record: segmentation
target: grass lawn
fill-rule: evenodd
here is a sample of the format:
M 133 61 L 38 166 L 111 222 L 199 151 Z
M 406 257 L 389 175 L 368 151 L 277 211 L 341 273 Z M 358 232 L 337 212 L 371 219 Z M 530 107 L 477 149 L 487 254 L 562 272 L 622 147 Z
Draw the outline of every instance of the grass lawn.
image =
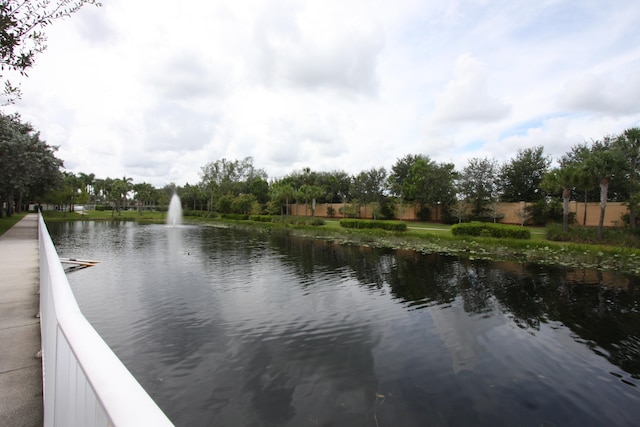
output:
M 47 211 L 43 213 L 45 220 L 50 221 L 103 220 L 126 220 L 160 222 L 164 222 L 166 218 L 166 212 L 157 212 L 145 211 L 141 212 L 135 211 L 121 211 L 120 213 L 109 211 L 98 211 L 92 210 L 90 211 L 86 211 L 81 214 L 77 212 L 69 212 Z
M 0 218 L 0 235 L 4 234 L 5 232 L 19 221 L 26 216 L 27 212 L 22 212 L 24 213 L 14 214 L 14 215 L 10 217 Z

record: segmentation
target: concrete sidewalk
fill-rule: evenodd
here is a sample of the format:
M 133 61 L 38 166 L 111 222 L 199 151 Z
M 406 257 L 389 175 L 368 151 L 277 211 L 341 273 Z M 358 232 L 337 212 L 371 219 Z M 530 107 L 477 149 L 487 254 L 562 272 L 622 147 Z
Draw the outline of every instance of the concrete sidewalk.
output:
M 0 237 L 0 426 L 12 427 L 23 426 L 43 426 L 42 373 L 41 359 L 37 355 L 41 348 L 40 323 L 37 317 L 39 310 L 39 274 L 38 219 L 37 214 L 29 214 Z

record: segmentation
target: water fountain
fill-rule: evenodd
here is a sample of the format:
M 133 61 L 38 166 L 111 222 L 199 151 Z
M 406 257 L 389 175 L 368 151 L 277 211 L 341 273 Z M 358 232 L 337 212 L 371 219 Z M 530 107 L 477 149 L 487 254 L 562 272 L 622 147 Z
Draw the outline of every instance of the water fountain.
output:
M 172 197 L 169 205 L 166 223 L 169 225 L 175 226 L 182 223 L 182 208 L 180 198 L 174 193 Z

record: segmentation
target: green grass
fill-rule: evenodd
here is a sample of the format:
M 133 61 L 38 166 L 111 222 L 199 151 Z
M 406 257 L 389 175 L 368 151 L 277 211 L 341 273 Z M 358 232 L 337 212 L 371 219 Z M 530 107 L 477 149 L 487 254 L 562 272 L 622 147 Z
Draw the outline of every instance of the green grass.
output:
M 120 213 L 109 211 L 98 211 L 93 210 L 89 211 L 86 211 L 82 214 L 75 212 L 68 212 L 48 211 L 42 212 L 46 221 L 72 221 L 95 220 L 125 220 L 149 222 L 156 222 L 161 223 L 165 221 L 166 217 L 166 212 L 155 212 L 145 211 L 141 212 L 133 211 L 121 211 Z
M 27 215 L 27 214 L 28 213 L 24 212 L 23 213 L 15 214 L 10 217 L 0 218 L 0 235 L 4 234 L 4 233 L 19 221 Z

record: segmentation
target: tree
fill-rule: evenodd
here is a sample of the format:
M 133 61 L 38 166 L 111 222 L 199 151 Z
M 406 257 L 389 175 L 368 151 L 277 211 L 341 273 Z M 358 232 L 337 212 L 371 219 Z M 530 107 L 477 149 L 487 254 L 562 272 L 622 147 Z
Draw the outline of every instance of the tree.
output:
M 270 189 L 270 197 L 272 201 L 280 206 L 280 212 L 283 216 L 282 205 L 284 202 L 286 211 L 285 210 L 284 215 L 289 215 L 289 201 L 295 196 L 295 191 L 291 185 L 282 181 L 280 181 L 273 184 Z
M 392 167 L 388 179 L 387 185 L 391 194 L 400 198 L 409 200 L 403 192 L 405 182 L 409 177 L 411 168 L 420 160 L 430 163 L 431 161 L 428 156 L 425 156 L 420 154 L 416 155 L 410 154 L 396 160 L 396 162 Z
M 636 228 L 637 216 L 638 209 L 640 208 L 640 128 L 636 127 L 627 129 L 620 135 L 616 139 L 614 143 L 616 148 L 620 151 L 626 164 L 625 168 L 627 172 L 626 181 L 628 188 L 628 196 L 629 218 L 631 228 Z
M 576 165 L 572 163 L 561 164 L 559 168 L 554 168 L 546 174 L 541 183 L 541 187 L 547 192 L 551 194 L 559 191 L 562 193 L 563 219 L 563 231 L 568 232 L 569 205 L 571 193 L 571 188 L 575 186 L 577 173 Z
M 300 188 L 297 193 L 297 199 L 305 201 L 305 216 L 307 216 L 307 208 L 310 201 L 312 205 L 312 217 L 315 216 L 315 209 L 316 199 L 324 194 L 324 190 L 320 186 L 304 184 Z
M 255 196 L 252 194 L 241 194 L 232 199 L 231 205 L 231 210 L 235 213 L 247 215 L 251 213 L 254 205 L 257 201 Z
M 497 161 L 486 158 L 482 159 L 477 158 L 473 158 L 468 160 L 468 165 L 464 168 L 459 178 L 458 185 L 460 191 L 466 200 L 472 205 L 471 212 L 472 216 L 479 219 L 487 216 L 487 207 L 491 202 L 499 198 L 498 187 L 498 177 L 497 172 L 498 170 Z
M 5 104 L 10 103 L 20 96 L 19 88 L 13 85 L 5 75 L 6 71 L 18 73 L 25 77 L 28 69 L 34 65 L 36 55 L 46 50 L 46 36 L 42 30 L 53 22 L 70 16 L 86 4 L 101 5 L 97 0 L 59 0 L 55 1 L 47 0 L 0 0 L 0 70 L 0 78 L 4 85 Z
M 429 159 L 429 157 L 423 156 L 417 158 L 404 179 L 401 191 L 405 200 L 414 201 L 419 204 L 420 208 L 419 219 L 426 220 L 430 219 L 430 211 L 428 206 L 437 206 L 443 209 L 444 212 L 448 212 L 450 207 L 455 201 L 455 179 L 457 175 L 453 164 L 439 164 Z
M 269 199 L 269 185 L 266 179 L 261 176 L 255 176 L 247 180 L 248 193 L 254 195 L 258 203 L 262 204 L 266 203 Z
M 597 182 L 600 188 L 600 215 L 597 236 L 599 241 L 602 237 L 605 211 L 608 199 L 609 184 L 611 179 L 619 173 L 623 166 L 623 161 L 622 153 L 613 146 L 613 142 L 610 137 L 606 137 L 601 141 L 596 141 L 592 143 L 591 147 L 583 166 L 584 169 L 595 182 Z
M 372 203 L 381 204 L 383 200 L 386 180 L 386 169 L 382 167 L 377 169 L 373 168 L 367 171 L 360 172 L 353 180 L 350 192 L 357 201 L 365 205 L 365 218 L 366 216 L 366 205 Z M 374 219 L 376 215 L 374 211 Z
M 199 203 L 201 211 L 204 202 L 205 204 L 207 198 L 204 192 L 203 186 L 201 184 L 193 185 L 186 183 L 182 190 L 181 198 L 183 198 L 194 211 Z
M 325 202 L 330 204 L 344 202 L 349 196 L 349 189 L 351 182 L 351 178 L 347 172 L 335 170 L 330 172 L 319 172 L 316 177 L 315 184 L 321 187 L 325 190 L 325 194 L 318 200 L 320 201 L 324 200 Z
M 145 183 L 138 183 L 133 185 L 134 197 L 135 202 L 138 206 L 138 210 L 142 215 L 142 209 L 146 204 L 150 203 L 154 200 L 155 192 L 155 188 L 151 184 Z
M 250 193 L 250 183 L 262 179 L 266 182 L 267 174 L 261 169 L 256 169 L 253 165 L 253 161 L 251 157 L 247 157 L 241 161 L 236 160 L 231 161 L 224 159 L 218 160 L 207 164 L 201 168 L 201 183 L 208 193 L 211 207 L 215 205 L 215 199 L 227 194 L 235 196 L 242 194 Z
M 535 202 L 542 199 L 544 194 L 539 187 L 550 164 L 550 158 L 543 155 L 543 146 L 538 147 L 519 150 L 516 157 L 502 166 L 500 170 L 501 200 L 507 202 L 518 202 L 522 201 L 531 202 Z
M 123 205 L 126 201 L 126 196 L 130 189 L 129 182 L 122 179 L 116 178 L 111 181 L 111 190 L 109 193 L 110 197 L 110 201 L 115 204 L 115 209 L 118 213 L 119 216 Z M 112 217 L 114 213 L 112 209 Z
M 62 176 L 60 169 L 63 165 L 63 161 L 55 157 L 57 147 L 50 146 L 40 139 L 39 133 L 34 131 L 33 127 L 27 123 L 22 123 L 18 115 L 5 115 L 0 113 L 0 216 L 12 215 L 16 207 L 21 211 L 23 199 L 30 198 L 34 201 L 62 183 Z M 2 207 L 5 203 L 7 207 L 6 213 Z
M 449 209 L 452 216 L 455 216 L 460 224 L 468 216 L 469 212 L 469 204 L 466 200 L 462 199 L 463 200 L 457 200 L 453 203 Z
M 88 195 L 88 200 L 90 200 L 90 196 L 94 193 L 94 188 L 93 186 L 95 178 L 95 174 L 91 173 L 87 174 L 81 172 L 77 175 L 82 185 L 82 191 Z

